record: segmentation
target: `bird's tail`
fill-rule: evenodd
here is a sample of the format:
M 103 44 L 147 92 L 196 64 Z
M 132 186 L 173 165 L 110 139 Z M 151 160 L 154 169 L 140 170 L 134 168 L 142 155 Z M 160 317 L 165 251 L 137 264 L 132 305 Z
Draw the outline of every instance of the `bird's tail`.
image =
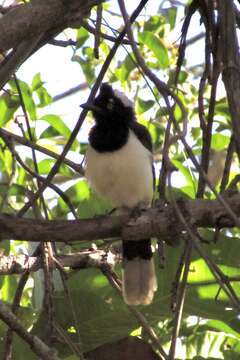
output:
M 129 305 L 138 305 L 142 304 L 146 305 L 151 303 L 153 299 L 154 293 L 157 289 L 157 282 L 155 273 L 154 262 L 152 256 L 151 243 L 150 239 L 145 240 L 135 241 L 123 241 L 123 293 L 124 301 Z

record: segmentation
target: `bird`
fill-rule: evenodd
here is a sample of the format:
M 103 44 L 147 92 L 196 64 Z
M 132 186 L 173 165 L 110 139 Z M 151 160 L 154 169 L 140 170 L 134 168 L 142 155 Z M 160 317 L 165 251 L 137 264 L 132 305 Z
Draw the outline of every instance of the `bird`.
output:
M 154 192 L 155 181 L 152 150 L 152 142 L 150 134 L 146 127 L 137 122 L 133 102 L 122 92 L 113 88 L 109 83 L 103 83 L 100 88 L 99 93 L 92 103 L 81 104 L 83 108 L 91 111 L 94 119 L 94 124 L 89 133 L 89 143 L 86 152 L 86 160 L 85 175 L 93 190 L 110 201 L 113 206 L 121 211 L 133 211 L 151 206 Z M 157 286 L 156 276 L 150 239 L 143 240 L 124 240 L 122 245 L 123 259 L 122 289 L 124 302 L 129 305 L 147 305 L 152 302 Z

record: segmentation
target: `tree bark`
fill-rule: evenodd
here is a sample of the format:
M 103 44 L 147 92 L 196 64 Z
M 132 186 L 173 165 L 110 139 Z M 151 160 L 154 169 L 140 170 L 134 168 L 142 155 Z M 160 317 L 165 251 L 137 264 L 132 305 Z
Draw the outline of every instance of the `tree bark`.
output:
M 87 16 L 93 6 L 103 2 L 105 0 L 86 0 L 88 1 L 72 0 L 65 1 L 59 0 L 52 0 L 50 1 L 36 1 L 29 3 L 15 6 L 4 14 L 0 19 L 0 48 L 1 52 L 8 50 L 17 46 L 23 41 L 36 37 L 50 30 L 58 27 L 74 18 L 75 14 L 83 18 Z
M 86 241 L 100 239 L 102 238 L 107 239 L 117 237 L 130 240 L 137 240 L 152 237 L 159 237 L 171 245 L 176 245 L 181 237 L 182 230 L 184 229 L 175 212 L 173 204 L 162 204 L 157 202 L 154 207 L 142 212 L 138 218 L 127 215 L 117 216 L 101 216 L 93 219 L 75 220 L 57 220 L 49 221 L 45 220 L 23 219 L 4 214 L 0 215 L 0 240 L 7 240 L 12 239 L 39 242 L 61 242 L 70 243 L 78 241 Z M 228 212 L 218 200 L 207 200 L 203 199 L 191 200 L 182 200 L 178 201 L 185 218 L 190 225 L 196 227 L 215 227 L 219 228 L 228 227 L 234 227 L 235 224 Z M 225 200 L 238 217 L 240 214 L 240 194 L 236 193 L 231 196 L 225 196 Z

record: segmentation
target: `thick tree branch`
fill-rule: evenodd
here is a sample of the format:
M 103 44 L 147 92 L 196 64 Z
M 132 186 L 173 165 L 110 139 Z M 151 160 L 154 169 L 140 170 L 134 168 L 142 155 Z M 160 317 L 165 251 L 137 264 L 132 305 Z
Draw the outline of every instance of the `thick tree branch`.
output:
M 56 268 L 60 266 L 63 268 L 65 267 L 81 269 L 88 268 L 100 268 L 104 265 L 105 266 L 111 266 L 118 262 L 121 258 L 120 254 L 115 254 L 111 251 L 107 252 L 103 250 L 87 250 L 79 253 L 75 253 L 67 255 L 60 255 L 55 258 L 56 264 Z M 34 272 L 38 270 L 43 267 L 42 259 L 38 256 L 17 255 L 15 256 L 12 255 L 8 256 L 0 256 L 0 275 L 15 274 L 21 274 L 26 271 L 30 272 Z
M 159 237 L 168 243 L 174 245 L 178 243 L 182 230 L 184 229 L 182 224 L 176 216 L 174 208 L 171 204 L 163 205 L 157 203 L 155 207 L 144 211 L 141 216 L 136 219 L 131 218 L 129 222 L 129 215 L 115 216 L 101 216 L 93 219 L 75 220 L 58 220 L 52 221 L 28 219 L 22 219 L 4 214 L 0 216 L 0 240 L 13 239 L 37 242 L 49 241 L 53 241 L 69 243 L 79 241 L 95 240 L 101 238 L 106 238 L 121 237 L 130 240 L 136 240 L 151 237 Z M 196 199 L 198 200 L 179 200 L 179 204 L 185 216 L 186 221 L 192 226 L 201 227 L 215 227 L 219 228 L 236 226 L 234 222 L 225 208 L 216 200 Z M 238 193 L 228 197 L 225 196 L 225 200 L 235 213 L 237 217 L 240 216 L 240 195 Z
M 90 0 L 83 2 L 79 0 L 72 0 L 68 1 L 58 0 L 52 0 L 50 1 L 33 1 L 30 3 L 14 6 L 6 11 L 0 19 L 0 52 L 5 52 L 10 49 L 13 49 L 1 63 L 0 76 L 0 90 L 11 77 L 27 58 L 54 37 L 68 27 L 80 27 L 83 19 L 89 15 L 91 8 L 105 0 Z
M 220 40 L 222 52 L 222 64 L 223 68 L 222 73 L 223 81 L 226 89 L 230 113 L 232 118 L 233 134 L 237 153 L 240 160 L 240 108 L 239 104 L 240 92 L 240 68 L 239 47 L 236 30 L 236 20 L 235 15 L 234 4 L 232 0 L 218 0 L 219 14 Z
M 0 50 L 5 51 L 9 49 L 14 48 L 20 44 L 21 42 L 37 36 L 59 26 L 67 21 L 76 13 L 81 14 L 82 18 L 86 17 L 93 6 L 103 2 L 103 0 L 89 0 L 85 1 L 75 0 L 64 1 L 58 0 L 53 0 L 49 1 L 44 1 L 28 3 L 14 7 L 14 8 L 6 13 L 0 20 Z
M 31 54 L 34 50 L 38 43 L 41 39 L 41 35 L 37 35 L 39 36 L 32 37 L 27 40 L 23 40 L 11 53 L 7 55 L 0 65 L 0 89 L 3 89 L 2 88 L 10 78 L 12 74 L 18 70 L 18 69 Z

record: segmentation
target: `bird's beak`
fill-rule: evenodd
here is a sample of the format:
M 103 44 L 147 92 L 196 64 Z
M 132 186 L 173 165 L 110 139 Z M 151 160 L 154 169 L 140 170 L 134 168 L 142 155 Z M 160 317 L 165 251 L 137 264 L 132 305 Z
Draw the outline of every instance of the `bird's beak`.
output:
M 96 112 L 100 114 L 104 113 L 103 112 L 103 110 L 99 107 L 93 104 L 89 103 L 83 103 L 85 104 L 81 104 L 80 107 L 82 107 L 84 109 Z

